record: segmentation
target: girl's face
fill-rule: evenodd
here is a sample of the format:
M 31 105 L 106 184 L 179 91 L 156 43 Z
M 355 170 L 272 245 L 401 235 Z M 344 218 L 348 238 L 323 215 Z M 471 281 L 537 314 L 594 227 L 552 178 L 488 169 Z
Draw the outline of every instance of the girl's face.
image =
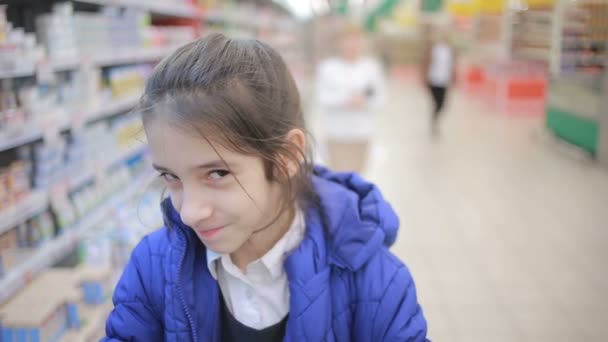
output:
M 175 126 L 160 118 L 154 118 L 145 123 L 145 130 L 150 146 L 154 166 L 168 188 L 173 205 L 179 213 L 183 222 L 193 229 L 206 247 L 215 252 L 225 254 L 234 253 L 248 241 L 254 232 L 268 225 L 281 207 L 281 192 L 278 183 L 267 180 L 261 158 L 240 154 L 229 150 L 216 143 L 211 146 L 202 136 Z M 229 166 L 229 169 L 219 156 L 220 154 Z

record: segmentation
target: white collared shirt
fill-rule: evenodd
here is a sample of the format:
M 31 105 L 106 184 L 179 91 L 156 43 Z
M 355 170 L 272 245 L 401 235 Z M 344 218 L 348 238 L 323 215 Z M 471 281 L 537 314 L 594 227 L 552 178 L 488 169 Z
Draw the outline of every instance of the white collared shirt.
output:
M 231 314 L 241 323 L 249 327 L 260 330 L 279 323 L 289 312 L 289 285 L 286 273 L 284 269 L 284 263 L 287 257 L 302 241 L 305 233 L 305 222 L 301 212 L 297 211 L 293 221 L 289 229 L 283 236 L 264 256 L 248 265 L 246 275 L 232 262 L 230 255 L 220 255 L 211 251 L 207 250 L 207 259 L 208 267 L 213 277 L 217 280 L 227 307 Z

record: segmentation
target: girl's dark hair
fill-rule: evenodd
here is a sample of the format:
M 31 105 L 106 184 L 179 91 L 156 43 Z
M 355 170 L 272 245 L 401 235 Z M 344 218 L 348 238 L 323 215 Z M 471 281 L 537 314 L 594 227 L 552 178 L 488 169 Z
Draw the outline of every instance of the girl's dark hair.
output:
M 310 146 L 305 152 L 286 140 L 287 133 L 294 129 L 300 129 L 308 135 L 305 126 L 298 90 L 292 76 L 280 55 L 265 43 L 252 39 L 232 39 L 220 34 L 211 34 L 206 37 L 183 46 L 158 64 L 147 82 L 140 104 L 140 110 L 144 123 L 156 116 L 166 116 L 171 122 L 196 131 L 213 146 L 211 140 L 235 152 L 262 157 L 266 179 L 282 184 L 283 206 L 279 213 L 289 210 L 298 203 L 302 209 L 305 203 L 315 198 L 311 183 L 312 165 Z M 290 177 L 286 158 L 299 167 L 296 175 Z

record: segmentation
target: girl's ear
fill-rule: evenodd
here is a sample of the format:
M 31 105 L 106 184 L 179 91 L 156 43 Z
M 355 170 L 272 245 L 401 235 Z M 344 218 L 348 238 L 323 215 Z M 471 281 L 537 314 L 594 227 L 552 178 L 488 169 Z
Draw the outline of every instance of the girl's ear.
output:
M 305 133 L 300 129 L 291 129 L 287 134 L 285 138 L 285 142 L 287 147 L 286 150 L 287 155 L 280 156 L 280 159 L 288 173 L 289 178 L 295 176 L 298 172 L 305 157 L 306 145 L 307 142 Z

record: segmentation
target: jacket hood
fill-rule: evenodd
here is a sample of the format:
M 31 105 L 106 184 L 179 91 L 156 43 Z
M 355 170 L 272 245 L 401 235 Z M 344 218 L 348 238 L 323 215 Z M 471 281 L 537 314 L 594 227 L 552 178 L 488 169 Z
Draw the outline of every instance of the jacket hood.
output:
M 328 253 L 331 261 L 338 265 L 355 271 L 359 269 L 383 247 L 389 247 L 395 242 L 399 225 L 399 219 L 391 206 L 383 197 L 379 189 L 373 184 L 366 181 L 356 173 L 336 173 L 322 167 L 316 167 L 313 179 L 313 184 L 318 197 L 325 230 L 329 237 L 327 244 Z

